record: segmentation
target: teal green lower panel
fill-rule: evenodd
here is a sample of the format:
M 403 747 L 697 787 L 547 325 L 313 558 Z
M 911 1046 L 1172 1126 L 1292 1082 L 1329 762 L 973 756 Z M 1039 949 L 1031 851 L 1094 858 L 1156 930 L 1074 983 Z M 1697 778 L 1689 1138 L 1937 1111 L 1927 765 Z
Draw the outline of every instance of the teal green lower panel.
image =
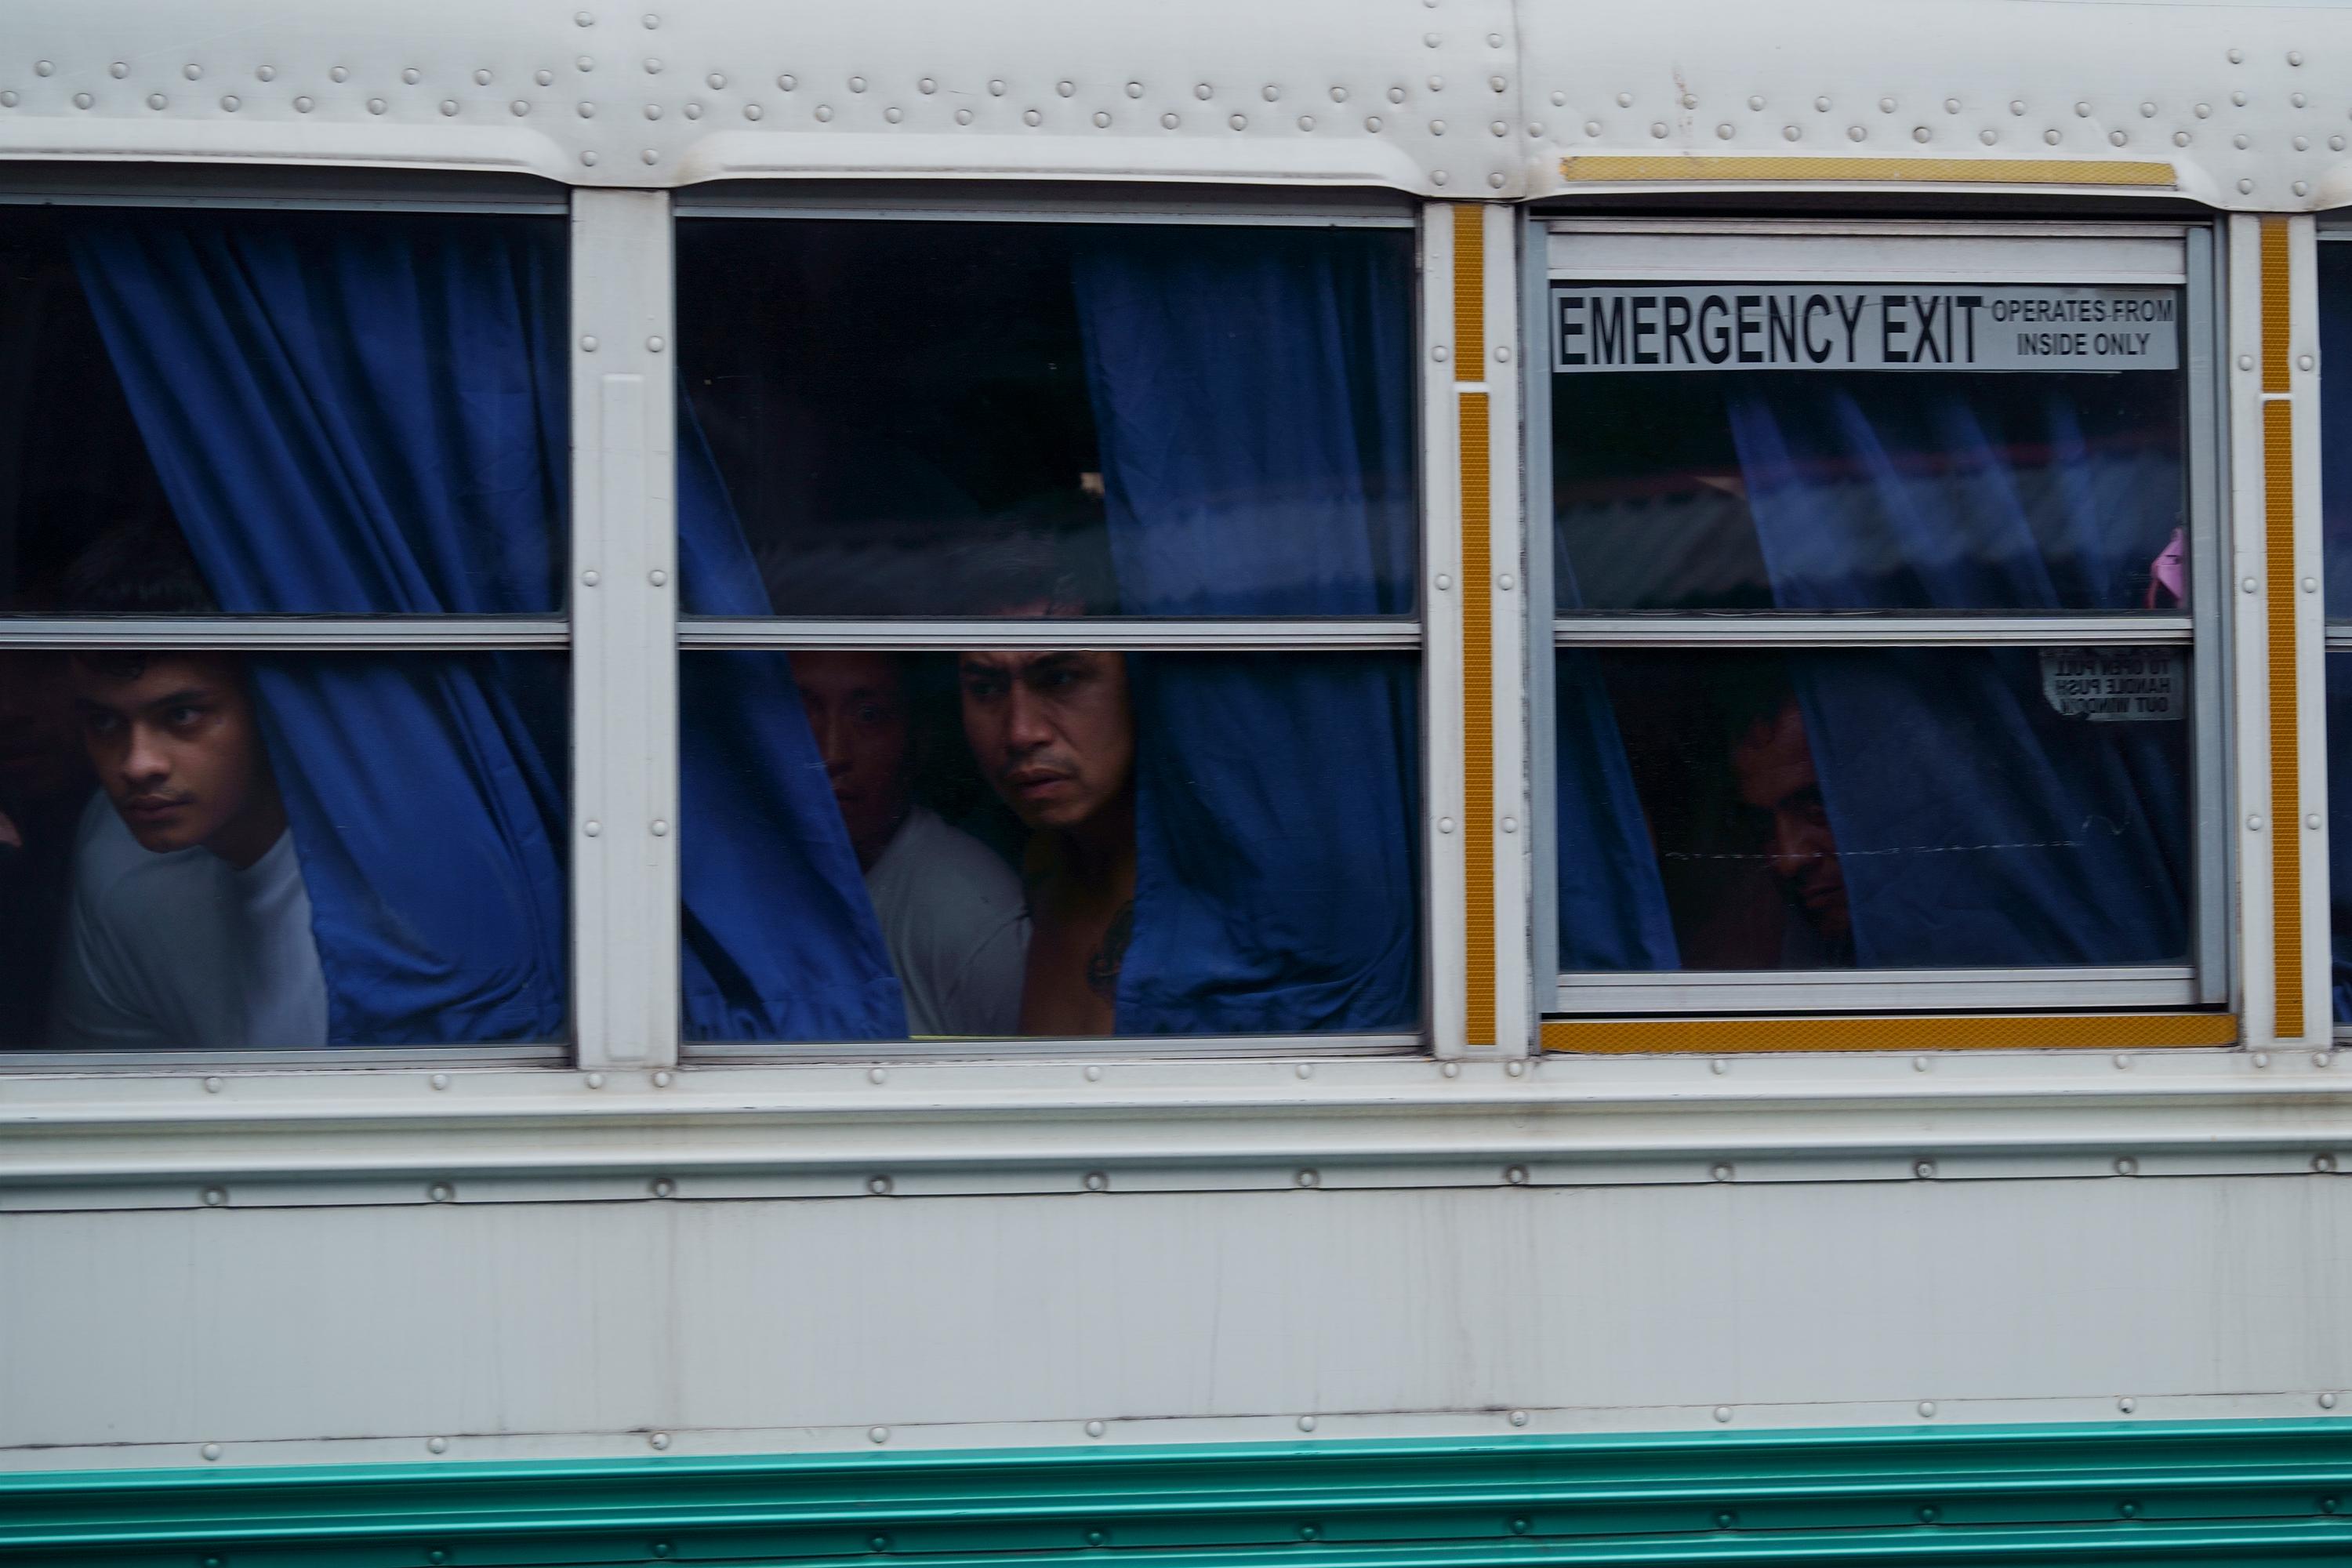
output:
M 1515 1565 L 1951 1562 L 2017 1564 L 2352 1562 L 2352 1421 L 1885 1429 L 939 1452 L 608 1461 L 0 1475 L 0 1561 L 15 1568 L 268 1568 L 661 1563 L 794 1564 L 796 1568 L 1511 1568 Z

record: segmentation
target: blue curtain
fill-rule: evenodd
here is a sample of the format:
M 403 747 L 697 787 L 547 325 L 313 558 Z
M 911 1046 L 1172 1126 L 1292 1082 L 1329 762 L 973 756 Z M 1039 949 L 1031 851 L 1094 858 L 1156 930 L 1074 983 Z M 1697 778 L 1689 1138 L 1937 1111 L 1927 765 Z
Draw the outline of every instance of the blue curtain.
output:
M 2340 372 L 2323 377 L 2321 423 L 2323 563 L 2326 616 L 2332 618 L 2352 617 L 2352 375 Z M 2336 1023 L 2352 1023 L 2352 832 L 2332 831 L 2329 837 L 2333 1011 Z M 2318 246 L 2318 292 L 2323 366 L 2352 367 L 2352 245 L 2330 243 Z M 2340 814 L 2352 806 L 2352 656 L 2330 654 L 2326 660 L 2330 822 L 2352 821 Z
M 223 611 L 471 615 L 548 612 L 554 605 L 565 456 L 562 227 L 392 217 L 354 224 L 261 218 L 101 216 L 78 225 L 73 249 L 82 283 L 173 511 Z M 566 1015 L 562 735 L 534 723 L 564 710 L 561 673 L 547 659 L 475 658 L 254 659 L 252 667 L 271 754 L 302 864 L 329 993 L 331 1044 L 372 1045 L 542 1039 L 562 1035 Z
M 696 1040 L 819 1041 L 906 1037 L 903 996 L 785 658 L 764 652 L 711 652 L 681 657 L 680 698 L 685 1033 Z M 763 616 L 772 613 L 766 591 L 707 446 L 680 393 L 679 574 L 685 609 L 695 615 Z
M 278 219 L 93 216 L 76 230 L 76 265 L 175 515 L 224 612 L 478 615 L 559 612 L 568 464 L 565 238 L 562 225 L 457 218 Z M 313 910 L 335 1045 L 441 1044 L 561 1037 L 566 1023 L 564 675 L 558 659 L 489 656 L 256 659 L 254 679 Z M 725 658 L 682 692 L 687 1033 L 697 1038 L 804 1039 L 904 1034 L 903 1010 L 795 693 L 779 661 Z M 688 422 L 681 430 L 680 574 L 690 610 L 765 614 L 764 595 L 707 451 Z
M 2188 952 L 2189 862 L 2185 723 L 2096 723 L 2058 716 L 2042 697 L 2038 653 L 2021 649 L 1814 655 L 1790 660 L 1828 814 L 1841 850 L 1859 966 L 2106 964 L 2178 960 Z M 2149 560 L 2182 511 L 2177 459 L 2086 437 L 2069 388 L 2013 378 L 1875 377 L 1864 380 L 1776 377 L 1769 393 L 1735 393 L 1729 418 L 1777 606 L 1805 610 L 2135 609 Z
M 1153 233 L 1100 230 L 1078 240 L 1074 268 L 1121 608 L 1140 616 L 1372 616 L 1411 612 L 1417 562 L 1411 251 L 1401 237 L 1382 233 L 1195 229 L 1178 246 Z M 1138 724 L 1138 884 L 1135 931 L 1116 1002 L 1119 1033 L 1276 1033 L 1414 1027 L 1420 1021 L 1416 662 L 1394 656 L 1146 656 L 1130 661 Z

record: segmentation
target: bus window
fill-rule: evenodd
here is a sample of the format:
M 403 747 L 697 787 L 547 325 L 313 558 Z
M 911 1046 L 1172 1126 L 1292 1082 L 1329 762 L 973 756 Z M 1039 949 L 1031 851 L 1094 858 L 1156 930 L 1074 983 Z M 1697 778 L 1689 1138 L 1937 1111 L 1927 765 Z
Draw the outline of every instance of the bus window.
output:
M 2316 254 L 2322 374 L 2320 437 L 2323 561 L 2326 623 L 2326 689 L 2329 822 L 2352 821 L 2338 815 L 2338 806 L 2352 810 L 2352 233 L 2322 229 Z M 2329 837 L 2333 1021 L 2339 1026 L 2352 1025 L 2352 834 L 2331 829 Z
M 706 1046 L 977 1037 L 1406 1036 L 1420 1028 L 1418 551 L 1412 237 L 1395 230 L 715 220 L 680 226 L 681 344 L 692 418 L 679 477 L 685 1037 Z

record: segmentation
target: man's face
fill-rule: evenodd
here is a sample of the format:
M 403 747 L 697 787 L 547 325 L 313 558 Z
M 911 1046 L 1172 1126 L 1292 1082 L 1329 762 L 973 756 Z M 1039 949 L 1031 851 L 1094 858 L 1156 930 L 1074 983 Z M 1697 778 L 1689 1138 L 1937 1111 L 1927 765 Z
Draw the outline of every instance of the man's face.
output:
M 1733 748 L 1733 764 L 1742 802 L 1769 818 L 1767 852 L 1770 868 L 1795 899 L 1809 924 L 1827 942 L 1843 944 L 1851 935 L 1851 921 L 1846 887 L 1800 710 L 1793 701 L 1785 704 L 1770 721 L 1753 726 Z
M 138 663 L 71 661 L 72 698 L 90 761 L 101 784 L 134 837 L 149 851 L 163 853 L 205 845 L 277 810 L 256 716 L 235 664 L 220 658 L 170 654 Z
M 885 847 L 908 810 L 910 733 L 898 661 L 887 654 L 861 651 L 817 651 L 793 653 L 790 664 L 849 837 L 866 864 Z
M 1018 651 L 991 650 L 961 655 L 961 705 L 966 735 L 978 764 L 1006 805 L 1031 828 L 1066 830 L 1083 824 L 1124 795 L 1134 763 L 1134 732 L 1124 658 L 1117 652 L 1092 650 Z
M 0 651 L 0 810 L 31 810 L 63 797 L 87 784 L 88 762 L 75 721 L 66 655 L 26 651 Z

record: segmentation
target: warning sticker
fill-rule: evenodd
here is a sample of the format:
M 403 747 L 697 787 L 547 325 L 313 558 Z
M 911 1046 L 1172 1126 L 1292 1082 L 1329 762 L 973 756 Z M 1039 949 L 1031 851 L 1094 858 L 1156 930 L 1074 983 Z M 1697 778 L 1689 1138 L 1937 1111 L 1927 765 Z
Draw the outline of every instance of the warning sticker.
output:
M 2187 715 L 2186 660 L 2181 650 L 2170 647 L 2123 647 L 2045 648 L 2041 655 L 2043 692 L 2052 709 L 2062 715 L 2099 722 L 2180 721 Z
M 2179 365 L 2179 299 L 2174 289 L 2157 288 L 1992 286 L 1935 288 L 1780 284 L 1624 287 L 1558 283 L 1551 288 L 1551 367 L 1559 374 L 1702 371 L 1710 369 L 2052 372 L 2171 370 Z

